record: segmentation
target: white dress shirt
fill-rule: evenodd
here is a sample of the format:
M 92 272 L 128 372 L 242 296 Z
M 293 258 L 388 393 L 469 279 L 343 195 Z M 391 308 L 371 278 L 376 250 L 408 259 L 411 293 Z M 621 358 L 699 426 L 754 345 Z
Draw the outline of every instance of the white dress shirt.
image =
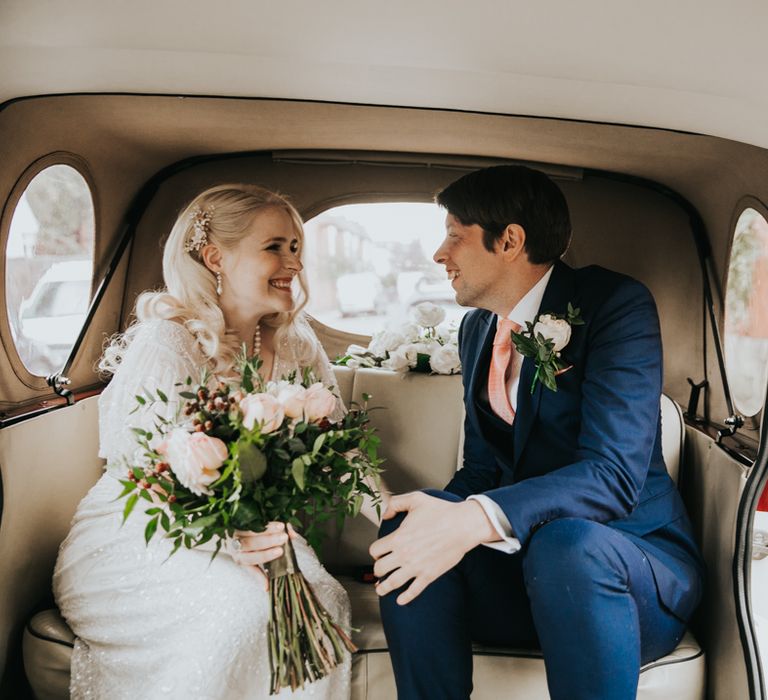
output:
M 517 552 L 521 547 L 519 540 L 513 536 L 512 529 L 508 519 L 499 505 L 487 496 L 480 494 L 468 496 L 467 500 L 475 500 L 481 505 L 494 528 L 501 537 L 501 541 L 485 543 L 486 546 L 511 554 Z M 533 322 L 539 311 L 546 287 L 554 269 L 550 267 L 543 277 L 530 289 L 512 310 L 507 317 L 525 329 L 527 322 Z M 524 357 L 512 345 L 511 368 L 506 377 L 506 387 L 512 408 L 516 411 L 517 405 L 517 397 L 521 365 Z M 487 393 L 487 383 L 481 390 Z

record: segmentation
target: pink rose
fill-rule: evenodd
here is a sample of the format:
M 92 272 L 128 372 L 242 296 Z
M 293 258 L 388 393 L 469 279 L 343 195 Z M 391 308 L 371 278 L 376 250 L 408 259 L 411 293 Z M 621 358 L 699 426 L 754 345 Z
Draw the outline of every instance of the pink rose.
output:
M 243 415 L 243 425 L 249 430 L 258 424 L 263 435 L 272 432 L 279 428 L 284 418 L 285 414 L 283 406 L 274 396 L 265 393 L 249 394 L 238 404 Z
M 190 433 L 183 429 L 177 427 L 167 435 L 165 441 L 157 447 L 157 451 L 165 456 L 175 476 L 182 485 L 197 495 L 212 495 L 213 493 L 208 487 L 220 477 L 219 469 L 228 456 L 228 451 L 225 443 L 202 432 Z
M 336 398 L 331 391 L 326 388 L 322 383 L 318 382 L 306 389 L 304 409 L 305 417 L 308 422 L 316 422 L 330 416 L 336 408 Z
M 283 407 L 286 416 L 293 418 L 302 418 L 304 411 L 306 396 L 306 389 L 299 384 L 294 384 L 286 381 L 278 384 L 276 388 L 276 398 Z

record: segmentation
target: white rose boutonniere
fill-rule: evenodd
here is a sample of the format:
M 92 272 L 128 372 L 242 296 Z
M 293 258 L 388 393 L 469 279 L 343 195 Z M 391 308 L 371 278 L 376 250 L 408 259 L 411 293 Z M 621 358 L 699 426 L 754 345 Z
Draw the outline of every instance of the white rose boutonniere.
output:
M 531 394 L 535 389 L 537 380 L 552 391 L 557 391 L 556 377 L 572 367 L 564 362 L 561 357 L 561 352 L 570 341 L 573 325 L 583 325 L 584 321 L 580 316 L 580 310 L 568 303 L 566 315 L 559 315 L 551 313 L 541 314 L 520 333 L 512 332 L 512 339 L 518 352 L 526 357 L 534 358 L 536 369 L 531 386 Z

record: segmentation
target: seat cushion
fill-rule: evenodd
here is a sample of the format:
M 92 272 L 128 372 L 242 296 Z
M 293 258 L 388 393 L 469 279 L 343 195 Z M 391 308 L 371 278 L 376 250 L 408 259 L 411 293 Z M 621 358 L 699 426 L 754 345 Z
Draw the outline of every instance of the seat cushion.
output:
M 340 579 L 350 596 L 354 630 L 353 640 L 360 650 L 353 666 L 353 698 L 361 700 L 395 700 L 396 692 L 387 646 L 379 614 L 378 599 L 373 585 L 342 577 Z M 496 648 L 474 645 L 474 683 L 473 700 L 495 700 L 502 697 L 517 700 L 541 700 L 548 697 L 543 659 L 540 651 L 508 648 Z M 706 669 L 704 653 L 691 633 L 687 632 L 677 648 L 668 655 L 644 666 L 641 671 L 637 696 L 639 700 L 702 700 L 705 696 Z
M 38 613 L 29 621 L 25 629 L 23 639 L 23 655 L 25 671 L 35 696 L 36 700 L 64 700 L 69 697 L 69 686 L 71 655 L 76 637 L 56 609 L 49 609 Z
M 341 581 L 349 593 L 352 610 L 353 640 L 360 650 L 354 659 L 352 684 L 354 700 L 395 700 L 396 692 L 386 641 L 379 616 L 378 599 L 373 585 L 342 577 Z M 46 610 L 35 615 L 28 624 L 24 636 L 24 662 L 27 675 L 37 700 L 66 700 L 68 695 L 70 660 L 75 637 L 57 610 Z M 504 697 L 519 700 L 541 700 L 548 697 L 543 660 L 539 651 L 487 647 L 476 645 L 474 649 L 474 685 L 473 700 L 489 700 Z M 705 660 L 703 651 L 689 632 L 672 653 L 642 668 L 637 696 L 639 700 L 702 700 L 705 696 Z

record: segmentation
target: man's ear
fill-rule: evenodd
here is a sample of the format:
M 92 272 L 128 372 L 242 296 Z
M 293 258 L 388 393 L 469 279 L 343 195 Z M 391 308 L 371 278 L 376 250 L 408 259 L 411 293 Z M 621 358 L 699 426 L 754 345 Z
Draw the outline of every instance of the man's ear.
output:
M 220 249 L 215 244 L 209 243 L 203 247 L 200 251 L 201 258 L 205 266 L 214 273 L 221 272 L 222 268 L 222 258 Z
M 525 230 L 518 224 L 509 224 L 502 233 L 500 241 L 501 245 L 501 252 L 512 260 L 516 259 L 525 250 L 526 235 Z

